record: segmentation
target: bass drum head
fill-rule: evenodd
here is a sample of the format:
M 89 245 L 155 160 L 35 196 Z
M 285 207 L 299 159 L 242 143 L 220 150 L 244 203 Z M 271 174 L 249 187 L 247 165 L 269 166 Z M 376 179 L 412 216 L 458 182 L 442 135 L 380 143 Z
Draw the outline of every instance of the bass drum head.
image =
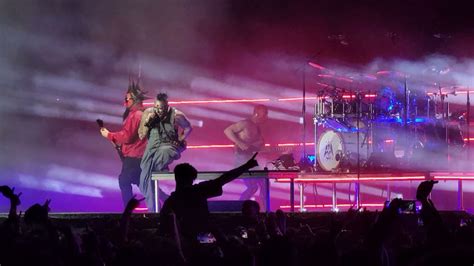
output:
M 331 171 L 338 168 L 341 163 L 343 156 L 344 152 L 344 145 L 343 140 L 340 134 L 334 131 L 329 130 L 324 132 L 319 138 L 317 148 L 317 158 L 319 165 L 323 170 L 327 171 Z

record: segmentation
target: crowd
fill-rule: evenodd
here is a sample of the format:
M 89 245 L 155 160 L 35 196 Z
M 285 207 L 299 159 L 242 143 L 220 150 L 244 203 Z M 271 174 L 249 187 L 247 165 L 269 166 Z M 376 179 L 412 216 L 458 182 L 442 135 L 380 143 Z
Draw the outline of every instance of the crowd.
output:
M 10 212 L 0 227 L 0 265 L 214 265 L 474 265 L 474 234 L 470 216 L 451 217 L 449 221 L 437 211 L 434 204 L 428 197 L 435 182 L 425 181 L 417 189 L 417 199 L 423 205 L 419 213 L 406 214 L 401 212 L 403 201 L 395 198 L 380 213 L 352 209 L 344 213 L 331 214 L 329 219 L 319 219 L 317 215 L 309 219 L 303 214 L 289 214 L 280 210 L 267 214 L 261 213 L 259 203 L 249 200 L 245 201 L 240 214 L 226 216 L 227 220 L 218 221 L 214 215 L 198 217 L 174 210 L 171 202 L 168 211 L 157 216 L 148 214 L 142 215 L 133 214 L 133 209 L 139 205 L 140 199 L 132 198 L 119 218 L 104 220 L 90 219 L 77 224 L 69 220 L 57 220 L 50 217 L 50 202 L 32 205 L 23 215 L 17 211 L 22 194 L 7 186 L 0 186 L 0 192 L 10 203 Z M 200 223 L 198 227 L 193 227 L 193 221 Z M 189 230 L 188 225 L 199 230 Z M 240 170 L 251 166 L 251 162 Z

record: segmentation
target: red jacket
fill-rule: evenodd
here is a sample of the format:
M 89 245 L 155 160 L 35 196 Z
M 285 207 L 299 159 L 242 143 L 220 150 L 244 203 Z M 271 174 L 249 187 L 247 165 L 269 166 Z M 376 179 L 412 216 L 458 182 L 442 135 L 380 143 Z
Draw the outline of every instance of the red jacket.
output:
M 147 139 L 145 138 L 141 140 L 138 135 L 138 130 L 142 115 L 143 111 L 143 105 L 137 105 L 132 107 L 128 116 L 123 123 L 122 129 L 117 132 L 109 132 L 107 138 L 112 141 L 121 146 L 124 157 L 128 157 L 141 158 L 145 150 L 147 142 Z

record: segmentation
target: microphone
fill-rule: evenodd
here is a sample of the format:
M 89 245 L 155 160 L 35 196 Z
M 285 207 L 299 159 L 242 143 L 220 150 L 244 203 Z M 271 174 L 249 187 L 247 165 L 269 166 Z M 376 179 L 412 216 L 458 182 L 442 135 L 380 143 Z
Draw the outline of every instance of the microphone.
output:
M 104 127 L 104 123 L 103 120 L 99 119 L 97 119 L 96 122 L 100 128 L 103 128 Z
M 151 128 L 156 121 L 156 120 L 159 116 L 157 111 L 156 108 L 153 108 L 153 113 L 154 115 L 150 117 L 149 118 L 147 122 L 146 121 L 145 126 Z

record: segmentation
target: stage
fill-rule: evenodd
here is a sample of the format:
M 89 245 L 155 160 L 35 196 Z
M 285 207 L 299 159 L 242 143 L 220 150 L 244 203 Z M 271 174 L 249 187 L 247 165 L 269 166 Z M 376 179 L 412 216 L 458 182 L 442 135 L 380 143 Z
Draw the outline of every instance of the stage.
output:
M 287 197 L 290 205 L 281 207 L 291 212 L 307 212 L 305 200 L 305 185 L 332 184 L 332 202 L 330 206 L 332 211 L 339 211 L 340 207 L 350 208 L 367 207 L 383 207 L 383 202 L 372 204 L 364 204 L 360 197 L 360 184 L 375 184 L 385 186 L 385 190 L 382 194 L 387 195 L 385 200 L 389 201 L 398 195 L 391 192 L 391 187 L 400 182 L 421 182 L 426 180 L 443 181 L 457 181 L 456 199 L 457 205 L 456 210 L 460 211 L 464 210 L 464 195 L 463 184 L 470 181 L 474 181 L 474 172 L 388 172 L 332 173 L 318 172 L 306 173 L 294 170 L 284 171 L 278 171 L 272 170 L 268 171 L 250 171 L 239 178 L 259 178 L 263 179 L 265 184 L 263 206 L 266 212 L 275 211 L 271 209 L 272 180 L 274 184 L 288 184 Z M 349 184 L 354 184 L 353 197 L 353 201 L 342 205 L 338 204 L 337 189 L 338 184 Z M 158 191 L 160 181 L 175 179 L 172 173 L 155 172 L 152 176 L 155 186 L 155 191 Z M 198 172 L 198 180 L 210 180 L 217 177 L 224 172 L 215 171 L 210 172 Z M 295 186 L 298 186 L 298 201 L 295 200 L 296 193 Z M 155 195 L 156 206 L 159 206 L 158 201 L 158 192 Z M 416 191 L 416 185 L 411 188 L 413 196 Z M 318 206 L 311 207 L 329 207 L 325 204 Z M 159 208 L 155 211 L 159 212 Z

